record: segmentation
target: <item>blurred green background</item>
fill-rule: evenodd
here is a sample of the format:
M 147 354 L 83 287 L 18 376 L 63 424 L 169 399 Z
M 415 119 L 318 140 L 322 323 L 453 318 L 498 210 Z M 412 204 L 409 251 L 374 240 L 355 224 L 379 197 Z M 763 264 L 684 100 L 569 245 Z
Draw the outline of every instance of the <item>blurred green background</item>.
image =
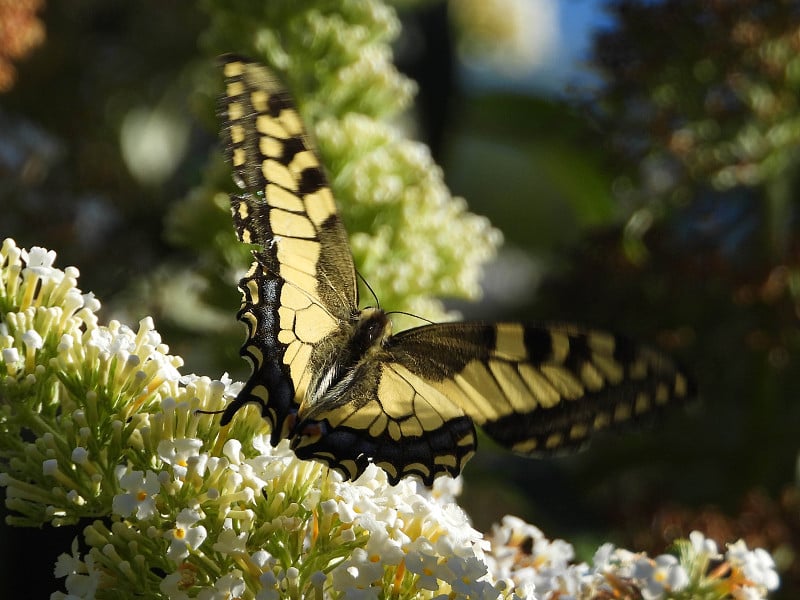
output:
M 466 470 L 462 504 L 482 531 L 508 512 L 539 525 L 549 537 L 566 537 L 587 557 L 605 539 L 635 550 L 662 552 L 671 540 L 698 527 L 721 543 L 741 537 L 774 553 L 784 578 L 780 598 L 800 598 L 800 570 L 793 559 L 800 546 L 800 497 L 797 486 L 800 433 L 800 245 L 798 240 L 800 41 L 800 10 L 796 1 L 635 1 L 456 0 L 402 4 L 403 31 L 395 47 L 397 66 L 419 83 L 418 102 L 407 121 L 416 136 L 429 143 L 451 189 L 505 234 L 505 246 L 484 277 L 484 302 L 448 304 L 469 317 L 491 319 L 568 320 L 619 331 L 664 348 L 687 366 L 700 384 L 701 400 L 645 431 L 600 437 L 581 455 L 535 462 L 483 447 Z M 27 1 L 0 4 L 0 197 L 0 235 L 58 251 L 58 264 L 79 266 L 82 289 L 94 291 L 104 304 L 103 316 L 132 324 L 150 314 L 172 352 L 186 357 L 186 371 L 246 378 L 247 368 L 237 355 L 243 334 L 234 317 L 240 299 L 223 261 L 197 247 L 213 247 L 228 215 L 200 189 L 206 168 L 227 172 L 219 154 L 213 99 L 220 85 L 213 57 L 199 48 L 213 14 L 191 3 L 76 0 L 66 3 Z M 51 579 L 55 557 L 68 549 L 77 529 L 19 531 L 4 526 L 0 536 L 0 589 L 22 589 L 39 598 L 61 587 Z

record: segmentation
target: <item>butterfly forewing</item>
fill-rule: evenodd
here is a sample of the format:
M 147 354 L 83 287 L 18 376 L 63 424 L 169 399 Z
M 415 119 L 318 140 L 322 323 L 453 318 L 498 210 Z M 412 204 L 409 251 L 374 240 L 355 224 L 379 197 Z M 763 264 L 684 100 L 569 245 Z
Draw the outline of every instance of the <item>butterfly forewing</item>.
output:
M 271 422 L 273 444 L 287 434 L 286 418 L 296 412 L 316 360 L 320 343 L 336 332 L 341 322 L 351 318 L 357 307 L 355 273 L 345 231 L 339 219 L 327 180 L 314 152 L 310 148 L 298 111 L 285 89 L 265 67 L 233 55 L 222 57 L 226 88 L 220 106 L 225 147 L 242 195 L 232 197 L 233 220 L 240 241 L 255 245 L 252 268 L 240 282 L 243 302 L 237 317 L 247 326 L 247 338 L 240 353 L 252 363 L 254 374 L 222 417 L 226 423 L 241 406 L 252 401 L 262 406 L 262 414 Z

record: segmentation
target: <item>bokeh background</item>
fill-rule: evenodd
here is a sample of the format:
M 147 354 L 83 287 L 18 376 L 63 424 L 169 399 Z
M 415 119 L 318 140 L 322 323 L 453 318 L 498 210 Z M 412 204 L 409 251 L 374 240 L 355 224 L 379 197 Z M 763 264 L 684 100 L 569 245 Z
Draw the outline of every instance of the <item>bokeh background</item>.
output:
M 702 394 L 698 402 L 668 415 L 652 429 L 599 438 L 582 454 L 545 461 L 517 459 L 485 442 L 466 472 L 462 504 L 482 531 L 510 512 L 576 544 L 586 559 L 601 541 L 661 553 L 672 539 L 698 528 L 721 543 L 743 538 L 774 553 L 784 581 L 779 598 L 800 598 L 800 493 L 797 486 L 800 439 L 800 242 L 798 231 L 800 110 L 800 4 L 791 0 L 455 0 L 397 3 L 404 27 L 395 47 L 396 65 L 419 83 L 418 101 L 403 123 L 411 134 L 429 144 L 453 193 L 466 198 L 472 211 L 486 215 L 505 236 L 505 246 L 483 277 L 484 300 L 476 304 L 453 301 L 448 305 L 473 318 L 574 321 L 625 333 L 666 349 L 694 373 Z M 247 368 L 237 355 L 243 332 L 234 317 L 240 299 L 222 266 L 196 248 L 211 244 L 225 211 L 191 199 L 203 181 L 211 156 L 220 153 L 212 100 L 220 87 L 213 57 L 201 50 L 211 13 L 192 3 L 108 0 L 0 0 L 0 236 L 58 251 L 58 264 L 79 266 L 82 289 L 94 291 L 104 304 L 103 316 L 132 324 L 151 314 L 166 343 L 187 360 L 186 371 L 246 378 Z M 77 528 L 18 530 L 0 524 L 0 590 L 25 590 L 25 597 L 46 597 L 61 586 L 51 578 L 55 557 L 68 549 Z

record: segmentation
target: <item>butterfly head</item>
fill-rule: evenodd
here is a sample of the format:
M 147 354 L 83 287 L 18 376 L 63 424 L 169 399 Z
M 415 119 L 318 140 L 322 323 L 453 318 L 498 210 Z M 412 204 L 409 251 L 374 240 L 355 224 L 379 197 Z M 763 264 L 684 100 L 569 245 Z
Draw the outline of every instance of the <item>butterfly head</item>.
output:
M 353 345 L 364 353 L 368 352 L 371 348 L 380 348 L 391 335 L 392 324 L 390 319 L 384 311 L 378 308 L 370 307 L 361 311 L 357 314 L 353 337 Z

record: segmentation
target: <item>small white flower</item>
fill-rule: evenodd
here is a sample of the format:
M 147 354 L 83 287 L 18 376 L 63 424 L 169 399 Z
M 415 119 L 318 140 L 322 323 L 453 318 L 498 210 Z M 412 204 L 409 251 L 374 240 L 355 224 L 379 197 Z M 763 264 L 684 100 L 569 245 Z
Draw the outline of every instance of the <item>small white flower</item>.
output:
M 616 577 L 632 578 L 636 563 L 642 556 L 623 548 L 615 548 L 608 558 L 608 563 L 603 570 L 605 572 L 612 572 Z
M 321 593 L 322 590 L 327 580 L 327 575 L 322 571 L 316 571 L 310 575 L 309 580 L 313 587 Z
M 320 502 L 319 507 L 323 515 L 331 515 L 337 513 L 337 504 L 336 500 L 332 499 L 328 499 Z
M 418 576 L 416 584 L 417 588 L 425 590 L 437 591 L 440 586 L 437 576 L 438 570 L 438 557 L 433 554 L 433 548 L 422 539 L 417 539 L 414 544 L 419 548 L 410 550 L 407 555 L 405 560 L 405 564 L 408 571 Z
M 556 569 L 564 569 L 574 557 L 574 550 L 571 545 L 563 540 L 557 539 L 551 541 L 543 538 L 534 541 L 531 553 L 534 564 L 545 566 Z
M 266 571 L 260 576 L 259 581 L 261 585 L 261 589 L 256 596 L 256 600 L 279 600 L 284 597 L 281 592 L 278 580 L 274 573 L 271 571 Z
M 242 452 L 242 445 L 240 441 L 234 438 L 231 438 L 225 442 L 222 451 L 224 456 L 228 458 L 233 465 L 239 465 L 243 459 Z
M 88 450 L 79 446 L 74 448 L 71 454 L 71 458 L 74 463 L 79 464 L 83 464 L 87 462 L 89 457 L 89 453 Z
M 64 312 L 64 315 L 71 316 L 75 315 L 84 305 L 84 299 L 79 290 L 71 287 L 65 294 L 61 302 L 61 306 Z M 64 339 L 62 335 L 62 342 Z
M 20 362 L 20 357 L 19 352 L 17 348 L 11 347 L 13 348 L 6 348 L 2 350 L 2 358 L 3 362 L 7 365 L 14 365 Z
M 456 477 L 437 477 L 434 481 L 433 485 L 430 489 L 422 487 L 421 492 L 423 495 L 427 496 L 440 504 L 450 504 L 455 503 L 457 497 L 461 495 L 463 488 L 463 478 L 460 476 Z
M 52 272 L 58 270 L 52 268 L 57 255 L 55 251 L 36 246 L 27 251 L 22 250 L 22 256 L 27 268 L 35 272 L 41 276 L 49 276 Z
M 740 569 L 746 578 L 756 586 L 761 586 L 769 591 L 773 591 L 779 587 L 780 580 L 775 568 L 774 561 L 769 553 L 760 548 L 750 551 L 743 539 L 729 545 L 726 557 L 732 568 Z
M 263 570 L 271 568 L 278 562 L 270 553 L 263 549 L 259 549 L 251 555 L 251 559 L 253 563 Z
M 43 339 L 39 333 L 35 330 L 29 328 L 22 336 L 22 340 L 25 346 L 29 349 L 39 349 L 43 347 Z
M 213 550 L 228 554 L 241 554 L 246 553 L 246 544 L 248 537 L 247 532 L 243 531 L 237 534 L 232 528 L 225 528 L 219 535 L 216 542 L 212 546 Z
M 159 589 L 165 596 L 171 600 L 189 600 L 190 596 L 184 591 L 185 581 L 184 572 L 180 569 L 172 573 L 167 574 L 161 581 L 159 584 Z
M 669 555 L 660 555 L 653 560 L 643 556 L 635 563 L 634 576 L 642 581 L 642 595 L 645 600 L 656 600 L 664 597 L 665 592 L 682 590 L 689 582 L 688 575 L 675 556 Z
M 121 488 L 127 492 L 115 495 L 112 502 L 112 511 L 124 518 L 135 514 L 137 519 L 144 520 L 156 514 L 155 502 L 153 497 L 160 491 L 160 485 L 157 474 L 150 470 L 146 472 L 136 471 L 123 472 L 119 479 Z
M 157 449 L 158 454 L 162 461 L 172 466 L 173 473 L 177 479 L 182 479 L 186 477 L 189 460 L 193 457 L 198 456 L 199 452 L 203 445 L 202 440 L 195 438 L 184 438 L 173 440 L 163 440 L 159 442 Z
M 147 356 L 147 360 L 155 363 L 158 367 L 158 376 L 167 381 L 174 382 L 178 382 L 182 376 L 175 363 L 176 357 L 170 356 L 158 351 L 154 351 Z M 182 362 L 181 358 L 177 366 L 181 366 Z
M 86 346 L 90 348 L 95 348 L 103 354 L 110 355 L 122 355 L 125 359 L 134 348 L 135 336 L 128 327 L 113 322 L 107 327 L 98 327 L 90 331 L 89 336 L 86 342 Z M 116 324 L 116 330 L 111 329 Z
M 197 597 L 200 600 L 229 600 L 233 598 L 240 598 L 244 594 L 245 588 L 245 583 L 241 575 L 237 570 L 222 576 L 215 581 L 213 590 L 208 588 L 201 590 Z
M 392 539 L 384 529 L 376 529 L 371 532 L 365 548 L 366 553 L 373 562 L 380 562 L 386 565 L 398 565 L 403 560 L 405 553 L 402 548 L 400 540 Z
M 70 350 L 74 347 L 74 337 L 71 335 L 66 333 L 62 335 L 62 336 L 56 349 L 60 352 L 66 352 Z
M 74 538 L 71 547 L 72 555 L 64 553 L 58 556 L 54 570 L 55 577 L 60 578 L 75 573 L 85 573 L 86 569 L 85 565 L 81 559 L 78 550 L 78 539 Z
M 342 542 L 347 543 L 355 541 L 357 536 L 355 531 L 351 527 L 346 529 L 342 530 L 340 534 L 340 538 Z
M 100 301 L 96 298 L 93 292 L 90 292 L 82 294 L 83 306 L 87 308 L 91 312 L 96 312 L 100 309 L 101 305 Z
M 451 557 L 447 559 L 445 565 L 449 573 L 447 577 L 440 577 L 440 579 L 444 579 L 449 582 L 453 590 L 471 598 L 475 591 L 480 590 L 484 587 L 485 582 L 480 581 L 487 573 L 487 568 L 484 562 L 473 556 L 464 558 L 458 557 Z
M 354 522 L 357 516 L 357 514 L 352 505 L 345 501 L 341 501 L 337 503 L 336 513 L 339 515 L 339 519 L 342 523 L 349 524 Z
M 100 572 L 94 568 L 94 562 L 90 554 L 85 557 L 85 561 L 81 560 L 78 550 L 78 542 L 77 538 L 72 542 L 71 555 L 62 554 L 58 557 L 54 571 L 55 576 L 59 578 L 65 577 L 65 588 L 69 594 L 63 597 L 72 600 L 94 598 L 100 582 Z
M 332 573 L 334 588 L 347 593 L 351 590 L 369 590 L 380 581 L 384 573 L 384 567 L 380 560 L 374 561 L 363 548 L 355 548 L 348 559 L 334 569 Z M 356 596 L 345 595 L 349 598 Z
M 555 572 L 551 581 L 556 584 L 555 588 L 559 593 L 558 598 L 579 598 L 581 595 L 588 596 L 587 591 L 591 590 L 594 578 L 593 574 L 589 566 L 584 563 L 574 565 L 570 565 L 562 570 Z
M 189 509 L 183 509 L 179 514 L 176 520 L 176 527 L 170 531 L 172 539 L 170 543 L 170 547 L 167 553 L 168 558 L 176 562 L 180 561 L 188 557 L 191 551 L 197 549 L 207 537 L 207 531 L 205 527 L 201 525 L 193 525 L 202 518 L 199 512 Z
M 721 558 L 716 542 L 712 539 L 706 538 L 702 532 L 694 530 L 689 535 L 689 539 L 695 553 L 699 556 L 705 556 L 710 559 L 715 560 Z
M 198 583 L 197 577 L 199 572 L 195 566 L 187 562 L 182 562 L 175 571 L 163 578 L 159 585 L 159 589 L 165 596 L 171 600 L 189 600 L 189 596 L 185 590 L 190 589 Z
M 593 566 L 599 571 L 604 571 L 612 566 L 612 556 L 613 558 L 615 548 L 613 544 L 609 543 L 603 543 L 596 551 L 593 558 Z

